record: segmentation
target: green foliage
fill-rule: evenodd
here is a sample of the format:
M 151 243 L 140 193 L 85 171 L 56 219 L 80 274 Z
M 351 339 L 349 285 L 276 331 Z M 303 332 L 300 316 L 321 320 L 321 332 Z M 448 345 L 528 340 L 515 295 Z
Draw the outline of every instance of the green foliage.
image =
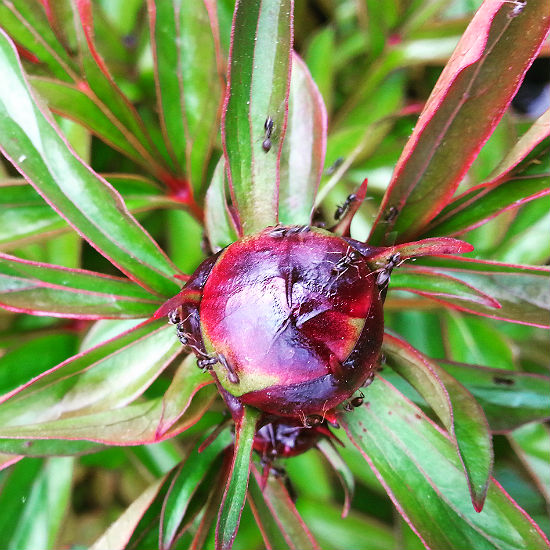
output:
M 550 325 L 549 164 L 550 110 L 537 119 L 519 116 L 509 104 L 550 27 L 550 16 L 543 1 L 485 1 L 474 16 L 473 2 L 387 1 L 294 2 L 289 0 L 145 0 L 60 1 L 0 0 L 0 305 L 0 524 L 6 549 L 77 547 L 104 549 L 357 548 L 548 549 L 549 453 L 550 383 L 546 330 Z M 384 366 L 357 409 L 334 411 L 333 440 L 324 439 L 302 456 L 278 459 L 269 472 L 253 448 L 260 412 L 237 406 L 214 385 L 157 310 L 207 255 L 271 224 L 306 225 L 321 222 L 338 233 L 384 248 L 375 259 L 380 270 L 397 251 L 406 262 L 393 272 L 385 304 Z M 358 196 L 337 224 L 333 214 L 351 192 Z

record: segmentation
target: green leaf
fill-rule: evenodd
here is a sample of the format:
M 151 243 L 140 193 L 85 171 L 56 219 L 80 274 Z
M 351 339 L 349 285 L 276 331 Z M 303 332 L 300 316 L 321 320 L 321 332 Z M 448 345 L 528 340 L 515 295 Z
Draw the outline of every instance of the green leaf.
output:
M 293 0 L 261 0 L 253 3 L 240 0 L 237 4 L 233 22 L 233 32 L 230 56 L 229 79 L 222 125 L 222 135 L 230 185 L 240 220 L 242 234 L 252 234 L 266 227 L 277 223 L 278 210 L 279 160 L 287 121 L 288 99 L 293 31 L 292 24 Z M 271 148 L 267 152 L 262 146 L 266 136 L 265 126 L 268 118 L 272 118 Z
M 8 2 L 3 2 L 0 6 L 0 26 L 13 37 L 16 42 L 24 47 L 37 57 L 40 63 L 44 63 L 57 78 L 68 81 L 77 79 L 74 65 L 67 52 L 58 40 L 49 24 L 43 3 L 36 0 L 12 0 Z
M 437 83 L 399 161 L 380 209 L 380 213 L 370 239 L 373 244 L 410 240 L 446 205 L 482 146 L 495 128 L 513 97 L 525 72 L 537 54 L 550 26 L 550 15 L 542 0 L 527 3 L 517 15 L 515 6 L 504 0 L 483 3 L 472 20 Z M 523 47 L 510 55 L 509 43 L 520 43 Z
M 200 192 L 203 185 L 213 144 L 218 128 L 222 81 L 217 66 L 217 55 L 215 39 L 206 2 L 190 2 L 183 0 L 149 0 L 148 3 L 159 109 L 168 147 L 172 148 L 179 171 L 186 174 L 196 192 Z
M 449 204 L 432 222 L 424 234 L 431 237 L 447 235 L 455 236 L 478 227 L 499 214 L 510 209 L 516 208 L 528 202 L 550 194 L 550 174 L 545 176 L 521 177 L 514 178 L 501 182 L 482 184 L 469 190 Z
M 515 145 L 496 168 L 491 175 L 491 180 L 499 180 L 511 173 L 517 175 L 524 173 L 529 166 L 534 161 L 533 156 L 542 157 L 548 163 L 547 155 L 548 143 L 548 139 L 550 136 L 550 108 L 534 122 L 527 132 L 525 132 Z
M 394 290 L 403 290 L 416 293 L 420 295 L 436 299 L 452 306 L 455 303 L 468 302 L 479 303 L 489 307 L 496 308 L 500 305 L 496 300 L 474 288 L 468 285 L 456 278 L 432 271 L 430 268 L 423 268 L 407 266 L 394 271 L 391 278 L 391 284 L 390 288 Z
M 529 266 L 523 266 L 466 258 L 453 257 L 443 258 L 422 259 L 422 263 L 430 265 L 434 274 L 440 273 L 457 279 L 498 301 L 501 306 L 499 310 L 471 302 L 467 304 L 454 302 L 457 308 L 470 313 L 516 323 L 546 328 L 550 326 L 549 316 L 550 306 L 550 286 L 549 282 L 550 270 L 545 267 Z
M 188 408 L 196 392 L 201 388 L 214 382 L 213 378 L 206 375 L 197 365 L 196 357 L 191 353 L 181 364 L 176 371 L 169 387 L 162 398 L 163 404 L 162 411 L 162 415 L 158 425 L 157 432 L 158 436 L 162 436 L 170 430 L 177 422 Z
M 234 452 L 232 466 L 228 477 L 216 528 L 216 548 L 220 550 L 228 550 L 232 547 L 238 528 L 243 507 L 245 503 L 251 464 L 251 455 L 256 426 L 261 414 L 258 410 L 245 406 L 241 416 L 236 422 Z
M 516 363 L 511 343 L 498 327 L 484 319 L 459 314 L 455 312 L 447 312 L 442 319 L 447 342 L 447 358 L 459 362 L 503 369 L 516 369 Z
M 317 86 L 326 106 L 326 110 L 331 113 L 333 101 L 334 71 L 335 33 L 334 29 L 326 26 L 316 33 L 311 40 L 308 46 L 305 59 L 313 80 Z
M 0 304 L 8 310 L 27 313 L 82 319 L 115 318 L 142 318 L 150 316 L 158 308 L 159 300 L 131 281 L 94 272 L 78 269 L 70 269 L 59 266 L 24 260 L 0 253 Z
M 398 548 L 390 530 L 384 522 L 353 510 L 343 522 L 339 509 L 333 503 L 309 499 L 304 499 L 301 495 L 297 504 L 302 517 L 320 543 L 321 547 L 333 550 L 348 550 L 353 549 L 376 550 L 387 550 L 391 548 Z M 404 550 L 412 550 L 408 547 L 400 547 Z M 309 548 L 309 545 L 298 548 Z
M 97 98 L 97 103 L 103 105 L 109 116 L 117 127 L 125 134 L 127 140 L 138 150 L 149 165 L 149 169 L 162 181 L 168 174 L 166 163 L 167 159 L 162 156 L 166 151 L 158 151 L 152 142 L 137 111 L 117 85 L 96 47 L 94 40 L 94 24 L 92 12 L 93 4 L 88 0 L 80 0 L 76 2 L 72 2 L 76 32 L 80 52 L 83 74 L 85 81 L 79 83 L 84 89 L 89 88 L 90 92 Z
M 322 439 L 317 443 L 317 447 L 328 461 L 337 475 L 342 485 L 344 491 L 345 499 L 344 505 L 342 513 L 342 519 L 348 516 L 355 489 L 355 481 L 351 471 L 333 443 L 326 439 Z
M 494 258 L 504 262 L 515 264 L 544 264 L 550 256 L 550 240 L 546 238 L 550 221 L 550 197 L 546 197 L 529 203 L 521 208 L 508 227 L 503 240 L 491 253 Z
M 2 356 L 0 360 L 0 395 L 6 393 L 27 382 L 31 379 L 61 362 L 77 352 L 78 338 L 76 332 L 59 332 L 50 334 L 40 335 L 30 339 L 26 338 L 18 339 L 14 345 L 2 350 Z
M 267 530 L 262 532 L 267 547 L 280 550 L 287 548 L 298 549 L 319 550 L 319 545 L 300 516 L 296 507 L 282 481 L 274 476 L 269 476 L 263 489 L 261 489 L 261 475 L 254 466 L 249 489 L 252 500 L 252 505 L 255 517 L 263 519 L 261 525 Z
M 289 536 L 283 531 L 279 520 L 269 506 L 265 499 L 265 493 L 262 489 L 260 476 L 257 476 L 254 468 L 252 477 L 250 477 L 247 500 L 253 513 L 257 525 L 262 535 L 266 548 L 270 548 L 280 550 L 289 550 L 296 547 L 291 545 L 293 541 L 288 542 L 284 538 Z
M 191 499 L 199 485 L 210 469 L 216 457 L 227 447 L 232 443 L 232 436 L 227 428 L 211 443 L 204 449 L 200 451 L 195 447 L 185 461 L 181 464 L 165 498 L 160 522 L 160 548 L 171 548 L 190 503 Z
M 138 402 L 116 409 L 89 413 L 50 421 L 3 428 L 0 432 L 0 451 L 5 452 L 32 456 L 68 454 L 80 454 L 96 450 L 100 443 L 107 445 L 140 445 L 156 443 L 173 437 L 193 427 L 206 413 L 216 395 L 214 388 L 210 387 L 200 392 L 170 430 L 161 436 L 158 432 L 158 425 L 162 416 L 163 401 L 159 398 Z
M 17 437 L 18 433 L 23 433 L 22 427 L 39 423 L 37 430 L 48 421 L 76 417 L 116 409 L 130 403 L 140 396 L 170 362 L 181 350 L 181 346 L 174 334 L 173 327 L 166 326 L 164 321 L 144 323 L 107 342 L 75 356 L 30 381 L 2 398 L 0 406 L 0 437 Z
M 158 497 L 165 495 L 167 481 L 171 480 L 174 474 L 173 473 L 152 483 L 125 511 L 90 548 L 90 550 L 118 550 L 125 547 L 139 523 Z M 160 492 L 164 489 L 164 493 Z
M 490 482 L 483 511 L 477 514 L 470 505 L 467 485 L 463 476 L 462 466 L 450 439 L 443 433 L 417 408 L 386 382 L 378 379 L 368 389 L 368 402 L 350 415 L 341 416 L 340 420 L 347 433 L 382 482 L 397 508 L 428 548 L 440 550 L 462 548 L 510 550 L 546 550 L 548 543 L 542 532 L 496 482 Z
M 544 496 L 547 502 L 550 502 L 550 470 L 548 467 L 548 457 L 550 453 L 550 433 L 547 425 L 541 424 L 529 424 L 516 430 L 509 435 L 510 441 L 516 452 L 535 482 L 538 488 Z
M 40 76 L 33 76 L 28 79 L 41 98 L 45 99 L 49 108 L 55 113 L 71 119 L 82 125 L 99 138 L 136 162 L 149 169 L 150 165 L 148 160 L 142 155 L 143 151 L 133 143 L 134 139 L 128 139 L 128 131 L 106 108 L 89 87 L 64 82 Z
M 18 247 L 34 241 L 52 237 L 69 230 L 67 223 L 37 194 L 35 190 L 22 179 L 0 181 L 0 248 L 4 251 Z
M 458 363 L 441 360 L 437 360 L 438 364 L 467 388 L 474 396 L 483 409 L 493 432 L 506 432 L 529 422 L 542 421 L 550 417 L 550 378 L 546 376 Z
M 210 185 L 206 194 L 205 203 L 205 224 L 208 236 L 209 242 L 213 252 L 217 252 L 238 239 L 238 235 L 232 215 L 227 202 L 226 183 L 226 170 L 224 157 L 221 157 L 215 168 Z
M 124 272 L 143 286 L 165 295 L 177 293 L 178 285 L 171 279 L 176 270 L 151 238 L 128 212 L 119 194 L 74 155 L 58 132 L 34 101 L 24 77 L 14 49 L 5 34 L 0 33 L 0 65 L 5 83 L 0 89 L 0 148 L 21 173 L 64 218 L 95 247 Z
M 279 212 L 279 222 L 286 225 L 310 225 L 315 198 L 323 170 L 326 149 L 327 115 L 323 100 L 304 62 L 294 53 L 292 59 L 292 72 L 288 104 L 288 121 L 280 161 Z
M 429 404 L 447 429 L 456 445 L 470 489 L 473 506 L 479 512 L 483 507 L 493 463 L 492 443 L 488 425 L 482 409 L 470 393 L 460 383 L 434 362 L 413 348 L 406 342 L 392 335 L 386 333 L 384 337 L 383 349 L 389 365 L 412 385 Z
M 0 182 L 0 250 L 9 251 L 29 243 L 50 239 L 71 230 L 70 226 L 46 203 L 34 189 L 21 178 L 4 180 Z M 148 180 L 134 175 L 123 175 L 105 174 L 103 175 L 123 197 L 127 208 L 133 213 L 137 213 L 158 208 L 181 208 L 181 204 L 161 193 L 160 188 Z
M 3 544 L 6 548 L 55 548 L 56 544 L 69 503 L 72 482 L 74 459 L 65 457 L 60 457 L 43 461 L 36 459 L 22 461 L 6 472 L 0 475 L 0 484 L 3 490 L 0 496 L 0 506 L 3 511 L 0 521 Z

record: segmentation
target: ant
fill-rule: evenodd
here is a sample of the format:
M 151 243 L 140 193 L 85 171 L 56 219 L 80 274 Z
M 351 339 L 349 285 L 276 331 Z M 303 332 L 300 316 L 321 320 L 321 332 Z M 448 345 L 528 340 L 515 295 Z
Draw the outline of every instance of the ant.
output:
M 267 153 L 272 147 L 271 137 L 273 130 L 274 126 L 274 122 L 270 115 L 268 116 L 264 124 L 265 136 L 262 146 L 263 150 Z
M 306 225 L 299 226 L 295 226 L 289 227 L 281 226 L 275 228 L 269 232 L 269 236 L 274 237 L 285 237 L 291 235 L 305 233 L 310 231 L 310 227 Z
M 363 404 L 364 400 L 364 396 L 363 392 L 359 391 L 360 395 L 354 397 L 349 401 L 344 403 L 343 406 L 344 410 L 348 412 L 352 411 L 355 408 L 359 407 Z
M 516 17 L 522 13 L 527 4 L 528 3 L 524 0 L 505 0 L 506 2 L 514 5 L 514 7 L 508 15 L 509 18 L 511 19 Z
M 390 206 L 392 207 L 389 207 L 384 217 L 384 221 L 387 223 L 390 223 L 395 220 L 399 212 L 399 210 L 394 206 Z
M 211 370 L 213 365 L 214 365 L 219 361 L 218 357 L 212 356 L 214 357 L 205 357 L 197 360 L 197 366 L 205 372 Z
M 393 269 L 400 266 L 405 260 L 402 260 L 399 251 L 390 256 L 387 263 L 384 267 L 377 271 L 378 274 L 376 279 L 376 283 L 382 290 L 388 285 Z
M 362 256 L 357 250 L 353 250 L 349 245 L 346 253 L 335 263 L 332 269 L 332 273 L 337 275 L 336 280 L 346 272 L 350 267 L 354 267 L 357 271 L 357 272 L 360 277 L 360 271 L 358 263 L 361 263 Z
M 334 219 L 336 220 L 340 220 L 340 219 L 347 211 L 351 205 L 351 204 L 357 200 L 357 195 L 353 194 L 348 195 L 348 196 L 343 204 L 338 206 L 334 214 Z
M 326 175 L 331 175 L 342 165 L 344 161 L 344 157 L 338 157 L 331 166 L 328 167 L 325 172 Z

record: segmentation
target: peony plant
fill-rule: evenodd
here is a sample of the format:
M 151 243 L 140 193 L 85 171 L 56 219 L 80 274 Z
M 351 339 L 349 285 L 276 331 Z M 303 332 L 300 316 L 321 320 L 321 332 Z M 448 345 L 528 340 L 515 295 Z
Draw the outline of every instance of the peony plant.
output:
M 544 329 L 550 328 L 550 248 L 544 234 L 548 224 L 550 111 L 522 119 L 509 108 L 532 62 L 547 51 L 550 14 L 542 0 L 485 0 L 474 15 L 462 3 L 341 1 L 313 8 L 288 0 L 93 2 L 86 0 L 14 0 L 0 2 L 0 149 L 5 161 L 0 167 L 0 301 L 2 305 L 0 373 L 0 522 L 8 549 L 91 545 L 92 549 L 269 548 L 441 548 L 548 549 L 548 471 L 550 388 Z M 84 515 L 94 498 L 107 503 L 86 533 Z M 340 480 L 344 496 L 343 520 L 336 509 L 332 476 Z M 94 483 L 104 475 L 117 495 L 106 496 Z M 330 23 L 311 23 L 320 12 Z

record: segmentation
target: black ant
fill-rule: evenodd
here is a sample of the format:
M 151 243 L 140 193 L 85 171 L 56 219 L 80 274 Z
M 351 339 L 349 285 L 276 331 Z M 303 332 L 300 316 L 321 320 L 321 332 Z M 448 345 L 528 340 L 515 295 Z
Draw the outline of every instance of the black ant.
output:
M 347 211 L 351 205 L 351 204 L 357 200 L 357 196 L 354 194 L 350 194 L 342 205 L 337 206 L 336 210 L 334 214 L 334 219 L 336 220 L 340 220 L 340 219 Z
M 386 223 L 390 223 L 395 220 L 399 212 L 399 211 L 395 206 L 391 206 L 387 211 L 384 216 L 384 220 Z
M 203 370 L 203 372 L 211 370 L 213 365 L 215 365 L 220 360 L 216 357 L 214 356 L 212 357 L 205 357 L 197 360 L 197 366 Z
M 271 138 L 270 140 L 273 130 L 274 126 L 274 122 L 270 115 L 268 116 L 264 124 L 265 133 L 265 137 L 262 146 L 263 150 L 267 153 L 271 149 L 272 145 Z
M 343 406 L 344 410 L 348 412 L 352 411 L 355 408 L 359 407 L 363 404 L 364 400 L 364 396 L 363 392 L 359 391 L 360 395 L 354 397 L 349 401 L 344 403 Z
M 344 157 L 338 157 L 331 166 L 328 167 L 325 172 L 326 175 L 331 175 L 342 165 L 344 161 Z
M 305 233 L 310 231 L 310 227 L 306 225 L 299 226 L 293 226 L 289 227 L 281 226 L 275 228 L 269 232 L 269 236 L 274 237 L 284 237 L 297 234 Z
M 384 267 L 377 271 L 378 274 L 376 279 L 376 283 L 382 290 L 388 285 L 393 269 L 400 266 L 405 260 L 402 260 L 399 251 L 390 256 L 387 263 Z
M 509 19 L 516 17 L 522 13 L 527 4 L 528 3 L 524 0 L 505 0 L 506 2 L 514 5 L 514 7 L 508 15 Z
M 332 273 L 337 275 L 336 280 L 346 272 L 350 267 L 354 267 L 360 276 L 360 271 L 358 263 L 361 263 L 362 255 L 358 251 L 354 250 L 349 246 L 346 252 L 334 265 L 332 269 Z

